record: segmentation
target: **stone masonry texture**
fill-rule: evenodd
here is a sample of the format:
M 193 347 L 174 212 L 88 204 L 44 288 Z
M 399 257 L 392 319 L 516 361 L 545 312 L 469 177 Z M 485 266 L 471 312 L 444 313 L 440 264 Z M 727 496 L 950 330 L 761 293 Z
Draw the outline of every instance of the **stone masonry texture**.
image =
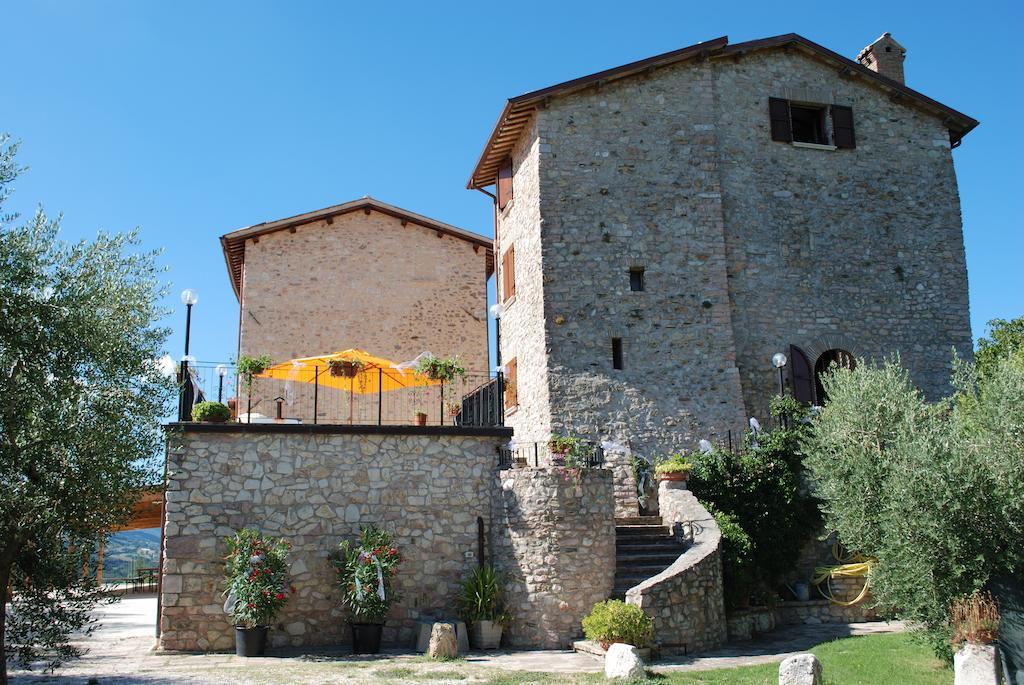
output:
M 613 588 L 616 559 L 612 473 L 604 469 L 586 470 L 578 480 L 556 468 L 505 469 L 498 474 L 499 488 L 493 501 L 493 526 L 491 535 L 495 568 L 503 577 L 505 600 L 513 616 L 505 640 L 509 646 L 565 649 L 581 632 L 580 622 L 597 602 L 608 599 Z
M 667 569 L 627 591 L 626 602 L 640 607 L 654 619 L 654 642 L 662 653 L 688 653 L 713 649 L 724 644 L 727 638 L 727 623 L 724 605 L 721 560 L 721 533 L 714 519 L 687 488 L 685 482 L 662 481 L 659 485 L 659 499 L 662 517 L 666 524 L 687 531 L 691 539 L 689 548 Z
M 554 98 L 537 110 L 513 153 L 514 201 L 497 219 L 498 250 L 515 241 L 516 296 L 502 323 L 502 357 L 518 357 L 519 406 L 509 418 L 519 440 L 544 439 L 550 431 L 618 441 L 647 456 L 694 448 L 701 437 L 723 442 L 730 430 L 738 437 L 750 415 L 762 417 L 779 381 L 770 356 L 797 344 L 814 361 L 832 347 L 874 360 L 898 353 L 916 383 L 932 398 L 947 392 L 952 351 L 970 355 L 966 272 L 958 195 L 948 135 L 940 119 L 891 98 L 862 79 L 849 78 L 795 50 L 773 49 L 736 57 L 683 63 Z M 768 97 L 853 107 L 856 149 L 813 149 L 770 140 Z M 624 369 L 612 369 L 611 339 L 622 338 Z M 630 291 L 629 269 L 644 268 L 644 291 Z
M 160 646 L 172 650 L 223 650 L 233 646 L 233 629 L 222 609 L 223 560 L 227 552 L 225 539 L 242 527 L 253 527 L 268 535 L 285 537 L 294 545 L 289 562 L 296 592 L 271 630 L 272 646 L 330 644 L 349 640 L 328 554 L 345 538 L 355 537 L 361 525 L 378 524 L 393 533 L 404 559 L 395 582 L 402 599 L 389 615 L 384 634 L 385 642 L 411 644 L 417 620 L 428 616 L 453 618 L 459 584 L 477 561 L 478 543 L 477 516 L 489 520 L 496 461 L 495 446 L 509 437 L 452 435 L 314 434 L 296 431 L 202 431 L 188 428 L 175 431 L 169 448 Z
M 425 350 L 441 357 L 459 355 L 468 371 L 488 373 L 486 313 L 486 250 L 465 241 L 409 222 L 378 212 L 358 211 L 296 227 L 294 234 L 287 229 L 247 240 L 242 286 L 239 351 L 246 356 L 270 355 L 275 362 L 356 348 L 398 362 L 410 360 Z M 261 389 L 257 386 L 253 411 L 272 416 L 273 387 L 262 391 L 267 397 L 260 403 Z M 286 408 L 286 416 L 311 416 L 310 408 Z M 367 410 L 376 423 L 376 404 Z M 336 408 L 347 420 L 348 406 Z M 298 401 L 312 402 L 305 395 Z M 386 398 L 397 406 L 397 398 Z

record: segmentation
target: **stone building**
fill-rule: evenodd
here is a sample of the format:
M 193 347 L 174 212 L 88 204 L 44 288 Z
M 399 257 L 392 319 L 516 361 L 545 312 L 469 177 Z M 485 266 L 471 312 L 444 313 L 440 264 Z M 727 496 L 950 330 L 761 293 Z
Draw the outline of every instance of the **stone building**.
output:
M 824 399 L 816 378 L 832 363 L 899 353 L 916 383 L 931 397 L 946 392 L 952 350 L 971 353 L 965 262 L 958 193 L 951 151 L 978 122 L 904 85 L 904 49 L 886 33 L 852 61 L 795 34 L 735 44 L 722 37 L 509 99 L 469 181 L 468 188 L 495 187 L 495 246 L 499 300 L 504 306 L 500 333 L 502 361 L 508 366 L 507 420 L 518 440 L 543 440 L 550 432 L 614 439 L 646 455 L 693 448 L 701 437 L 721 442 L 743 430 L 749 416 L 763 417 L 780 379 L 770 360 L 777 351 L 789 356 L 785 381 L 796 397 L 816 403 Z M 630 481 L 629 468 L 620 460 L 620 479 Z
M 406 361 L 426 350 L 440 356 L 460 355 L 469 370 L 487 372 L 486 283 L 493 271 L 493 255 L 488 238 L 370 198 L 366 198 L 233 231 L 220 238 L 232 284 L 240 303 L 239 354 L 254 356 L 266 354 L 279 361 L 356 348 L 393 360 Z

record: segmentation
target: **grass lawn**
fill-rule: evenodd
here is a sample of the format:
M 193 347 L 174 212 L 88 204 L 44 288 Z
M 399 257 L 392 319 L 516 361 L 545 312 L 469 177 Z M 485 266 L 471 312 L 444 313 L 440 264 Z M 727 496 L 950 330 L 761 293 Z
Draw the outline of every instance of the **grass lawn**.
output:
M 896 633 L 844 638 L 820 645 L 811 650 L 821 660 L 825 685 L 879 685 L 892 683 L 902 685 L 952 685 L 953 675 L 943 662 L 935 658 L 927 647 L 913 641 L 908 634 Z M 778 664 L 765 665 L 695 672 L 669 672 L 658 674 L 636 684 L 653 685 L 776 685 L 778 681 Z M 554 683 L 605 683 L 601 675 L 574 676 L 527 673 L 502 672 L 486 682 L 490 685 L 522 685 Z

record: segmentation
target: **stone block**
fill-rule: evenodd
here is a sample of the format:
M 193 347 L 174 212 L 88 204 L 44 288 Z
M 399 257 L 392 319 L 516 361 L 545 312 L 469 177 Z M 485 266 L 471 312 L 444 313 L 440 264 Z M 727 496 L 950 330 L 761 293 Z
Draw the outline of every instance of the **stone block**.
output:
M 1002 681 L 1000 664 L 996 645 L 980 645 L 965 643 L 954 655 L 954 679 L 955 685 L 999 685 Z
M 779 685 L 822 685 L 822 670 L 821 665 L 816 656 L 809 654 L 798 654 L 785 659 L 779 666 Z
M 637 647 L 627 644 L 618 643 L 610 645 L 605 656 L 604 666 L 605 676 L 609 679 L 636 680 L 644 677 L 646 672 L 645 665 L 638 652 Z
M 432 627 L 428 648 L 426 654 L 432 659 L 448 659 L 458 657 L 458 642 L 455 630 L 452 624 L 448 623 L 434 623 Z

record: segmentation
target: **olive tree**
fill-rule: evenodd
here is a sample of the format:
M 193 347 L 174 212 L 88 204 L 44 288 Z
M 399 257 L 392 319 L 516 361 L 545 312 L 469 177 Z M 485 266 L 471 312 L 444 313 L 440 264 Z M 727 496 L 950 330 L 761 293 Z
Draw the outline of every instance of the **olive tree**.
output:
M 20 170 L 15 160 L 16 145 L 0 136 L 0 468 L 0 683 L 7 683 L 7 661 L 29 664 L 42 658 L 51 668 L 79 652 L 67 642 L 72 632 L 90 628 L 89 611 L 101 597 L 82 573 L 83 560 L 103 534 L 129 517 L 135 490 L 155 478 L 148 465 L 161 446 L 160 417 L 166 415 L 174 381 L 161 375 L 156 362 L 168 333 L 156 323 L 163 313 L 156 306 L 162 291 L 154 253 L 139 252 L 136 234 L 100 235 L 93 241 L 68 244 L 58 241 L 59 220 L 50 220 L 40 208 L 27 222 L 2 210 Z
M 823 381 L 829 398 L 804 442 L 805 464 L 811 472 L 828 526 L 848 547 L 876 559 L 870 578 L 874 602 L 882 611 L 922 627 L 939 653 L 949 654 L 949 604 L 985 586 L 994 576 L 1019 572 L 1024 562 L 1024 357 L 1010 355 L 993 362 L 989 373 L 979 376 L 973 364 L 957 361 L 954 377 L 956 396 L 934 403 L 927 402 L 896 358 L 877 365 L 860 360 L 854 370 L 837 368 Z

